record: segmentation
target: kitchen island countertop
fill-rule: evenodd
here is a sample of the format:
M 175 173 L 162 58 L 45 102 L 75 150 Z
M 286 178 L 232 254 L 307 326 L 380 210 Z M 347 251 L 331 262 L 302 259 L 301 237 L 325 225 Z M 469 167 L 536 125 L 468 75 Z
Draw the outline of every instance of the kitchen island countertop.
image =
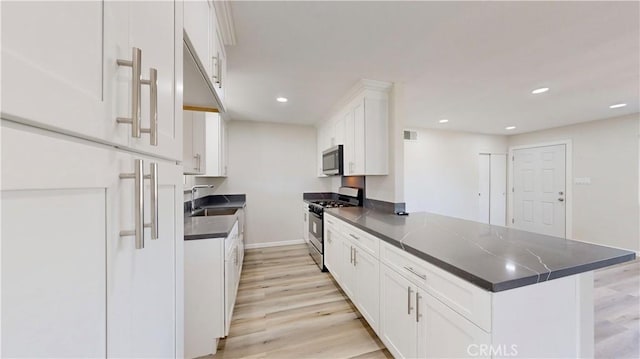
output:
M 533 284 L 597 269 L 632 260 L 636 257 L 634 252 L 492 225 L 423 212 L 402 216 L 360 207 L 326 209 L 325 213 L 344 221 L 436 266 L 491 292 L 497 292 Z

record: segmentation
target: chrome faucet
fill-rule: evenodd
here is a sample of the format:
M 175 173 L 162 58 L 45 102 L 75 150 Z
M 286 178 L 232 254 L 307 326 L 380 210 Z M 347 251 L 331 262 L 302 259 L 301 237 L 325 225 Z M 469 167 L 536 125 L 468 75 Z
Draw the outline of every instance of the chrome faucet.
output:
M 192 187 L 191 192 L 191 214 L 194 214 L 196 209 L 195 206 L 195 194 L 198 188 L 214 188 L 214 185 L 196 185 Z

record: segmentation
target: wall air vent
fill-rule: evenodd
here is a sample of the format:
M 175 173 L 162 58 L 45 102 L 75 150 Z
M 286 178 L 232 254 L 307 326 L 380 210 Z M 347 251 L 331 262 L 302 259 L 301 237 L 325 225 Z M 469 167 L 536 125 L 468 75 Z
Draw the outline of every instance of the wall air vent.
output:
M 404 133 L 404 138 L 405 140 L 409 140 L 413 141 L 417 140 L 417 133 L 418 132 L 414 131 L 405 130 Z

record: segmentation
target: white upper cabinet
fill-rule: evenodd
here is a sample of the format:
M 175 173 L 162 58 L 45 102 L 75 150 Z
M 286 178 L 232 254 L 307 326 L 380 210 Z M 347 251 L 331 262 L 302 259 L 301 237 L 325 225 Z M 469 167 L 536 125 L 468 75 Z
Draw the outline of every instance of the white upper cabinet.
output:
M 214 21 L 215 17 L 213 12 L 211 3 L 207 0 L 199 0 L 195 1 L 186 1 L 184 4 L 184 30 L 197 56 L 202 63 L 206 72 L 210 77 L 212 74 L 212 70 L 211 62 L 213 49 L 211 47 L 211 40 L 212 38 L 211 29 L 216 27 Z
M 391 87 L 391 83 L 369 80 L 363 80 L 351 90 L 344 101 L 346 105 L 342 106 L 335 116 L 318 126 L 319 177 L 322 175 L 322 151 L 332 146 L 343 144 L 344 158 L 344 176 L 369 175 L 388 175 L 389 148 L 388 144 L 389 130 L 389 98 L 388 93 Z
M 183 169 L 185 174 L 204 174 L 206 170 L 206 163 L 204 162 L 207 148 L 206 143 L 206 135 L 205 112 L 183 111 L 184 125 L 183 162 Z
M 101 2 L 42 2 L 8 1 L 2 3 L 2 118 L 35 124 L 88 136 L 122 145 L 128 143 L 129 133 L 123 126 L 116 126 L 115 117 L 110 116 L 108 100 L 108 88 L 103 87 L 103 34 L 102 24 L 106 9 Z M 105 78 L 115 77 L 116 65 L 104 67 Z M 132 55 L 129 48 L 128 56 Z
M 175 10 L 176 6 L 173 1 L 157 2 L 132 1 L 128 3 L 130 7 L 129 14 L 129 42 L 115 44 L 118 50 L 124 49 L 117 58 L 131 60 L 132 47 L 141 49 L 141 76 L 142 80 L 140 106 L 142 133 L 140 137 L 131 137 L 130 146 L 135 149 L 173 159 L 180 160 L 182 135 L 181 111 L 174 111 L 175 106 L 181 106 L 181 99 L 176 96 L 177 83 L 174 75 L 180 68 L 175 66 L 175 50 L 177 46 L 175 32 L 179 34 L 178 38 L 182 38 L 181 34 L 174 24 L 181 24 Z M 129 85 L 129 91 L 117 91 L 115 95 L 117 104 L 128 104 L 123 112 L 119 112 L 118 116 L 126 116 L 131 113 L 132 89 Z M 123 78 L 130 82 L 132 72 L 130 67 L 118 66 L 116 83 Z M 119 126 L 131 130 L 131 125 L 120 124 Z M 108 36 L 110 29 L 105 27 L 105 35 Z M 157 83 L 153 83 L 154 69 Z M 145 80 L 150 80 L 150 84 L 145 84 Z M 107 1 L 105 7 L 109 6 Z
M 184 116 L 191 121 L 191 130 L 189 138 L 185 137 L 185 142 L 190 140 L 190 143 L 184 145 L 185 153 L 183 165 L 185 174 L 191 174 L 200 175 L 206 177 L 226 177 L 228 166 L 228 131 L 226 122 L 218 113 L 194 111 L 184 111 Z
M 184 29 L 186 36 L 184 47 L 185 64 L 184 62 L 185 83 L 184 104 L 193 108 L 210 109 L 216 109 L 221 113 L 225 113 L 224 102 L 226 83 L 226 74 L 227 66 L 223 28 L 228 33 L 232 32 L 232 26 L 222 26 L 222 23 L 229 24 L 231 20 L 227 17 L 229 13 L 226 8 L 227 4 L 216 4 L 216 2 L 205 0 L 185 1 L 184 18 Z M 221 7 L 218 11 L 215 7 Z
M 212 32 L 212 57 L 211 76 L 213 80 L 215 90 L 219 98 L 224 102 L 226 85 L 226 72 L 227 68 L 226 53 L 220 31 L 215 26 Z
M 175 93 L 176 85 L 174 46 L 177 37 L 174 25 L 180 22 L 176 16 L 176 5 L 172 2 L 27 2 L 3 2 L 2 15 L 2 68 L 3 118 L 84 137 L 159 156 L 179 160 L 181 151 L 182 126 L 174 111 L 178 98 Z M 133 81 L 134 67 L 143 81 Z M 140 49 L 137 61 L 133 61 L 134 47 Z M 154 82 L 151 68 L 156 69 Z M 120 116 L 122 124 L 116 121 Z

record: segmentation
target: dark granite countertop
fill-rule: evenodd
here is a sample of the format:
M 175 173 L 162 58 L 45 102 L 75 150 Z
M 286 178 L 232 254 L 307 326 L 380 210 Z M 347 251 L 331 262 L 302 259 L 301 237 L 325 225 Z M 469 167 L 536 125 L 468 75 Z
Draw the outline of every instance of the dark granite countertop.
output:
M 184 240 L 192 240 L 214 238 L 226 238 L 231 231 L 238 217 L 238 213 L 231 215 L 210 216 L 190 217 L 185 213 L 184 228 Z
M 498 226 L 491 225 L 429 213 L 412 213 L 408 216 L 399 216 L 361 207 L 325 209 L 325 213 L 335 216 L 393 245 L 461 278 L 489 291 L 496 292 L 524 286 L 592 270 L 632 260 L 636 257 L 634 252 L 622 250 Z
M 190 201 L 185 202 L 184 225 L 184 240 L 192 240 L 212 238 L 226 238 L 233 228 L 235 223 L 238 219 L 239 211 L 231 215 L 201 216 L 190 217 L 191 206 Z M 196 200 L 196 205 L 197 211 L 201 211 L 205 209 L 240 209 L 246 207 L 246 200 L 244 195 L 210 195 Z

